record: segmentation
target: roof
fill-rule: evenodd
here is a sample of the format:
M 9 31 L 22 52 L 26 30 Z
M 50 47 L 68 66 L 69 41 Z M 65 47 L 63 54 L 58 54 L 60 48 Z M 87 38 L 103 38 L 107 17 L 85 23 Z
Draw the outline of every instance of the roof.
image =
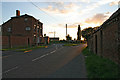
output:
M 103 28 L 103 26 L 111 20 L 118 16 L 120 13 L 120 8 L 112 14 L 109 18 L 109 19 L 106 20 L 96 31 L 95 30 L 93 34 L 97 32 L 98 31 Z
M 116 17 L 120 14 L 120 8 L 112 14 L 109 18 L 109 19 L 106 20 L 101 26 L 101 27 L 107 23 L 111 20 Z
M 14 18 L 25 17 L 31 17 L 35 19 L 34 17 L 27 14 L 24 15 L 16 16 L 10 18 Z
M 11 17 L 11 19 L 10 19 L 1 25 L 5 24 L 15 18 L 24 17 L 30 17 L 35 19 L 36 21 L 37 19 L 30 15 L 26 14 L 23 15 Z M 43 22 L 41 22 L 38 20 L 41 24 Z

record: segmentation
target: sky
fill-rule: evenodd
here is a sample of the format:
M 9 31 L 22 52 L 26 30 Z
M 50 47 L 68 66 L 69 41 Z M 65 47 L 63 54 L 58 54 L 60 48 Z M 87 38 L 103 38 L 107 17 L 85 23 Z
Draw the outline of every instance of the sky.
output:
M 99 26 L 113 14 L 118 8 L 118 1 L 120 0 L 83 0 L 75 1 L 73 2 L 69 0 L 65 1 L 61 0 L 58 1 L 54 0 L 50 2 L 48 1 L 40 1 L 36 0 L 34 1 L 30 0 L 22 1 L 16 1 L 14 0 L 10 1 L 5 0 L 0 3 L 2 5 L 2 9 L 0 12 L 2 15 L 2 20 L 0 20 L 0 25 L 8 20 L 12 17 L 16 15 L 16 10 L 20 10 L 20 15 L 22 15 L 27 14 L 32 16 L 40 20 L 43 24 L 43 33 L 50 37 L 54 37 L 54 31 L 56 32 L 55 37 L 59 37 L 61 40 L 64 39 L 65 39 L 66 33 L 65 25 L 68 24 L 68 31 L 67 33 L 73 38 L 71 39 L 77 38 L 77 33 L 78 25 L 80 25 L 82 30 L 85 28 L 90 27 L 94 27 Z

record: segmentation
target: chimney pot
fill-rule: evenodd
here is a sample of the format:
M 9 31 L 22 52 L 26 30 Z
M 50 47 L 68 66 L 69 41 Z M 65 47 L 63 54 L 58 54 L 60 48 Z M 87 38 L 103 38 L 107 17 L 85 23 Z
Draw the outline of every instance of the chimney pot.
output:
M 16 10 L 16 16 L 20 16 L 20 11 L 18 10 Z

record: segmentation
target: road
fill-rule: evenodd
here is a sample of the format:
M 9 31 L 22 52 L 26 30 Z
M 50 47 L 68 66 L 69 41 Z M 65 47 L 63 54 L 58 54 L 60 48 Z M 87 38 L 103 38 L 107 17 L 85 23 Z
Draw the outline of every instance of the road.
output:
M 34 50 L 30 52 L 25 53 L 21 52 L 9 51 L 3 51 L 2 62 L 2 70 L 3 74 L 2 77 L 5 78 L 85 78 L 86 76 L 86 70 L 84 61 L 84 57 L 81 53 L 82 49 L 87 45 L 85 44 L 81 44 L 77 46 L 63 46 L 63 44 L 54 44 L 50 45 L 46 48 L 42 48 Z

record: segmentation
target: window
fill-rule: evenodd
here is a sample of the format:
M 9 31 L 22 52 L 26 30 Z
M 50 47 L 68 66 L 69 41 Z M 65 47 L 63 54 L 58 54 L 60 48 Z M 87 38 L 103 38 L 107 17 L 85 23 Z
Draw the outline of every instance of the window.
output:
M 34 36 L 35 37 L 36 37 L 35 33 Z
M 39 26 L 36 27 L 39 28 Z
M 26 30 L 29 31 L 30 31 L 30 27 L 26 27 Z
M 42 37 L 41 34 L 40 37 Z
M 40 28 L 40 32 L 42 35 L 42 28 Z
M 39 33 L 39 29 L 37 29 L 38 34 Z
M 28 21 L 28 18 L 23 19 L 26 21 Z
M 116 18 L 116 21 L 118 21 L 118 18 Z
M 42 27 L 39 28 L 42 29 Z
M 8 31 L 9 32 L 11 32 L 11 28 L 9 26 Z
M 36 28 L 35 26 L 33 31 L 36 32 Z
M 40 27 L 40 32 L 42 35 L 42 27 Z
M 34 36 L 33 41 L 36 42 L 36 35 L 34 33 Z

